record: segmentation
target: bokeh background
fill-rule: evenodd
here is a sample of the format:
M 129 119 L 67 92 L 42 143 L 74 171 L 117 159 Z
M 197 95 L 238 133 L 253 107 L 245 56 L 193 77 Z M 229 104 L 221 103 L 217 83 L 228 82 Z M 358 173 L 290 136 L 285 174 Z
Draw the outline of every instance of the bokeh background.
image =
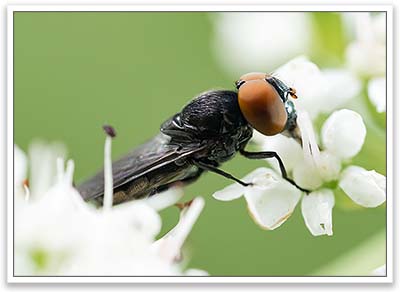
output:
M 104 134 L 101 128 L 102 124 L 112 124 L 116 129 L 118 135 L 113 144 L 113 157 L 117 158 L 157 133 L 162 122 L 181 109 L 192 97 L 205 90 L 219 88 L 232 89 L 236 78 L 248 71 L 271 71 L 297 55 L 304 54 L 321 67 L 346 66 L 346 47 L 355 37 L 351 14 L 328 13 L 266 14 L 269 23 L 261 23 L 257 30 L 239 30 L 247 17 L 230 20 L 218 13 L 192 12 L 167 13 L 159 12 L 16 12 L 14 20 L 14 141 L 25 151 L 34 139 L 63 142 L 68 147 L 68 157 L 73 158 L 76 164 L 75 181 L 79 183 L 102 167 Z M 206 270 L 212 275 L 257 276 L 348 275 L 366 274 L 386 262 L 386 205 L 373 209 L 355 207 L 343 194 L 337 197 L 336 206 L 333 211 L 334 237 L 313 237 L 306 228 L 299 207 L 283 226 L 273 231 L 261 230 L 248 216 L 244 199 L 225 202 L 215 201 L 210 195 L 232 183 L 214 174 L 205 174 L 198 182 L 186 188 L 185 200 L 200 195 L 206 199 L 206 206 L 186 243 L 188 266 Z M 385 113 L 378 114 L 364 91 L 348 105 L 362 114 L 368 129 L 366 142 L 361 152 L 352 160 L 355 164 L 386 174 L 386 136 Z M 257 167 L 265 165 L 264 161 L 250 161 L 238 156 L 222 167 L 240 178 Z M 170 208 L 162 212 L 164 233 L 174 225 L 178 218 L 178 209 Z M 259 48 L 258 52 L 249 53 L 249 48 Z M 362 81 L 367 83 L 368 77 L 363 76 Z

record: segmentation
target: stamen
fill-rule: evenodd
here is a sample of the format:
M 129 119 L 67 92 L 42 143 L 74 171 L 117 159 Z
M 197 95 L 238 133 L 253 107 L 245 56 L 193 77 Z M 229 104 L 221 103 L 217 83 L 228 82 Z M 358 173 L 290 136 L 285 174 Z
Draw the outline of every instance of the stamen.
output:
M 107 135 L 105 143 L 104 154 L 104 190 L 103 211 L 105 212 L 111 209 L 113 202 L 113 186 L 112 163 L 111 152 L 112 142 L 112 138 L 116 136 L 116 133 L 113 127 L 106 125 L 103 128 Z
M 175 205 L 178 209 L 183 210 L 185 208 L 190 207 L 193 201 L 193 198 L 192 200 L 182 203 L 176 203 Z
M 72 160 L 68 160 L 67 163 L 67 165 L 65 173 L 65 181 L 68 185 L 72 185 L 73 180 L 74 166 L 74 162 Z
M 56 171 L 57 181 L 60 182 L 61 182 L 64 176 L 64 159 L 62 157 L 58 157 L 56 160 Z
M 204 199 L 201 197 L 197 197 L 191 202 L 190 206 L 183 209 L 178 223 L 171 231 L 158 241 L 156 243 L 160 244 L 160 255 L 164 258 L 169 261 L 174 261 L 175 258 L 179 256 L 182 247 L 188 235 L 192 229 L 200 214 L 204 206 Z
M 183 244 L 198 218 L 204 206 L 204 199 L 201 197 L 197 197 L 197 198 L 193 200 L 190 206 L 187 210 L 183 215 L 183 216 L 182 220 L 178 223 L 177 228 L 174 233 L 174 240 L 176 244 L 176 248 L 180 250 Z
M 297 121 L 300 129 L 303 146 L 303 150 L 305 159 L 311 165 L 319 166 L 319 157 L 320 153 L 318 145 L 316 141 L 315 134 L 310 118 L 307 112 L 299 110 L 298 115 Z
M 28 179 L 25 179 L 23 182 L 23 186 L 25 193 L 25 200 L 26 202 L 29 201 L 30 197 L 29 183 Z
M 112 138 L 116 137 L 116 132 L 114 128 L 112 126 L 108 125 L 105 125 L 104 124 L 103 129 L 107 135 L 111 137 Z

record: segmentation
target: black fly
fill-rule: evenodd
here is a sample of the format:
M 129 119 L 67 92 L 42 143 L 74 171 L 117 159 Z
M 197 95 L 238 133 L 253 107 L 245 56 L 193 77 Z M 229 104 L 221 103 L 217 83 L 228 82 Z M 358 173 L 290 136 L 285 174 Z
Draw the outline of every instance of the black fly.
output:
M 236 83 L 237 91 L 219 90 L 208 91 L 199 95 L 186 105 L 183 109 L 161 125 L 160 134 L 112 164 L 114 187 L 113 205 L 131 200 L 153 195 L 160 192 L 177 183 L 189 184 L 199 178 L 204 171 L 213 172 L 246 186 L 250 184 L 240 180 L 218 168 L 222 163 L 232 158 L 238 152 L 249 159 L 258 159 L 273 158 L 277 159 L 283 177 L 302 191 L 306 191 L 294 183 L 287 175 L 283 162 L 276 152 L 247 152 L 245 147 L 253 135 L 253 128 L 266 135 L 274 135 L 278 133 L 283 133 L 298 139 L 296 119 L 297 115 L 293 104 L 288 97 L 297 98 L 294 89 L 288 87 L 280 80 L 264 73 L 250 73 L 242 76 Z M 77 188 L 85 200 L 95 200 L 101 203 L 104 192 L 104 172 L 100 172 L 82 184 Z

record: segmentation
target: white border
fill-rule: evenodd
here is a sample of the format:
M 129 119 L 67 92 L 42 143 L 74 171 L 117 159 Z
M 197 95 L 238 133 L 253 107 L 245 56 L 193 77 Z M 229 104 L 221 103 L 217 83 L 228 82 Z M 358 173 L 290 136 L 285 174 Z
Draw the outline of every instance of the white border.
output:
M 117 6 L 99 5 L 84 5 L 80 6 L 74 5 L 9 5 L 7 9 L 7 143 L 7 238 L 7 282 L 12 283 L 137 283 L 393 283 L 393 277 L 393 153 L 393 42 L 393 10 L 391 5 L 272 5 L 176 5 L 123 5 Z M 338 277 L 334 276 L 330 277 L 216 277 L 80 277 L 14 277 L 13 272 L 13 151 L 13 39 L 13 13 L 18 11 L 272 11 L 339 11 L 343 12 L 350 11 L 383 11 L 387 13 L 387 147 L 387 277 L 381 277 Z

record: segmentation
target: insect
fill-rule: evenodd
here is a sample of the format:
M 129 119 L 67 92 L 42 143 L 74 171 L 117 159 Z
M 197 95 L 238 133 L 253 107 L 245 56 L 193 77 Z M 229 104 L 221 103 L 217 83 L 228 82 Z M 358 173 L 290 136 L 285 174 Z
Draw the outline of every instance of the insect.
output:
M 302 191 L 307 191 L 296 185 L 287 175 L 283 162 L 277 153 L 272 151 L 260 152 L 247 152 L 245 148 L 252 136 L 255 129 L 265 135 L 274 135 L 280 133 L 299 139 L 297 132 L 296 111 L 293 103 L 288 97 L 297 98 L 295 90 L 289 87 L 276 77 L 263 73 L 249 73 L 242 76 L 236 83 L 236 90 L 213 90 L 202 93 L 189 102 L 184 108 L 161 125 L 160 133 L 152 139 L 112 164 L 114 187 L 113 204 L 117 204 L 127 201 L 153 195 L 167 189 L 177 183 L 189 184 L 195 181 L 206 171 L 216 173 L 245 186 L 249 184 L 220 169 L 220 165 L 233 157 L 237 152 L 250 159 L 256 159 L 275 158 L 278 162 L 283 177 Z M 78 190 L 86 201 L 94 200 L 101 203 L 104 191 L 104 172 L 100 172 L 79 186 Z

